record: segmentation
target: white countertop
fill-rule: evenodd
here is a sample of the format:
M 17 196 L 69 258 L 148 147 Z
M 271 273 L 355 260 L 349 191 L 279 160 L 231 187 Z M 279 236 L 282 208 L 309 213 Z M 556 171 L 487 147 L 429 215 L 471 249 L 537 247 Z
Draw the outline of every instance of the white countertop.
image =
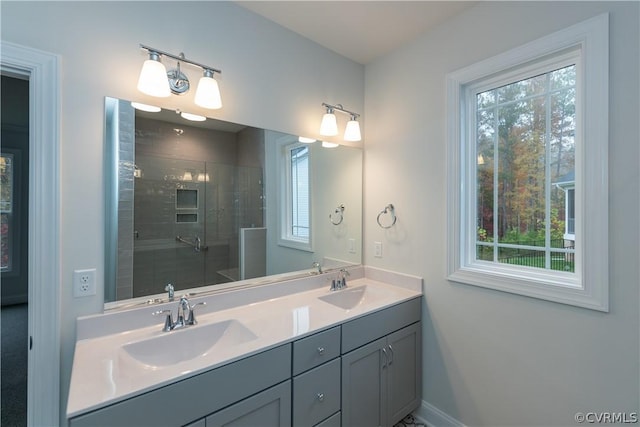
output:
M 353 279 L 348 281 L 348 291 L 365 285 L 377 297 L 364 300 L 351 309 L 343 309 L 323 301 L 319 297 L 335 293 L 328 290 L 327 279 L 333 278 L 336 274 L 327 274 L 245 289 L 189 299 L 192 303 L 206 301 L 208 305 L 198 308 L 197 325 L 169 332 L 162 331 L 164 316 L 150 316 L 153 311 L 168 308 L 177 310 L 177 302 L 140 308 L 78 319 L 78 338 L 76 342 L 67 410 L 67 417 L 71 418 L 212 369 L 393 305 L 420 296 L 422 291 L 420 278 L 366 267 L 359 267 L 351 271 Z M 237 320 L 252 333 L 250 340 L 238 344 L 217 346 L 214 351 L 199 353 L 197 357 L 160 367 L 140 363 L 123 350 L 123 346 L 143 340 L 188 333 L 178 338 L 188 338 L 195 330 L 226 320 Z

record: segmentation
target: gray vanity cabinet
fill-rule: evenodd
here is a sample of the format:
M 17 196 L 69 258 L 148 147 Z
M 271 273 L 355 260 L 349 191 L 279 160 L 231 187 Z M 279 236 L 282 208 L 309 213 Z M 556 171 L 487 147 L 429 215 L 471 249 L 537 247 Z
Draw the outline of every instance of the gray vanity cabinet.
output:
M 421 326 L 418 322 L 342 356 L 342 423 L 343 427 L 391 426 L 420 405 L 421 377 Z
M 343 324 L 342 329 L 342 427 L 391 426 L 419 406 L 421 389 L 421 342 L 420 299 L 415 299 Z
M 102 426 L 241 427 L 360 427 L 391 426 L 419 406 L 421 385 L 421 298 L 413 299 L 354 319 L 334 327 L 142 394 L 70 419 L 70 427 Z

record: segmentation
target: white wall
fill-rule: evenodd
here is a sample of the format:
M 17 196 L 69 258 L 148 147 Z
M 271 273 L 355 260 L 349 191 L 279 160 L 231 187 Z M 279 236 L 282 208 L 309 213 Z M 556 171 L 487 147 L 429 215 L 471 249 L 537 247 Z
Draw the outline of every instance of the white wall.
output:
M 574 414 L 579 411 L 639 411 L 639 250 L 638 148 L 639 2 L 482 2 L 408 45 L 366 67 L 365 219 L 365 264 L 424 276 L 424 359 L 423 400 L 467 425 L 575 425 Z M 610 283 L 610 313 L 602 313 L 446 281 L 446 177 L 445 86 L 447 73 L 520 45 L 606 11 L 610 11 L 610 203 L 610 254 Z M 399 219 L 396 227 L 385 232 L 374 223 L 377 213 L 388 203 L 394 203 Z M 373 257 L 373 241 L 383 242 L 383 259 Z
M 104 238 L 104 197 L 103 162 L 104 96 L 135 100 L 207 115 L 222 119 L 295 134 L 316 136 L 322 112 L 321 102 L 340 102 L 358 111 L 363 111 L 364 68 L 230 2 L 3 2 L 1 6 L 2 40 L 58 54 L 61 58 L 61 199 L 62 215 L 60 229 L 61 242 L 62 316 L 61 417 L 66 413 L 66 402 L 75 338 L 75 320 L 77 316 L 100 312 L 103 306 Z M 160 100 L 144 96 L 136 90 L 138 74 L 146 56 L 139 46 L 139 42 L 176 54 L 183 52 L 190 59 L 221 69 L 223 73 L 219 80 L 224 105 L 222 110 L 211 112 L 194 107 L 192 94 Z M 73 299 L 71 286 L 72 270 L 95 267 L 98 271 L 97 297 Z M 182 69 L 195 79 L 200 76 L 197 69 L 186 66 Z

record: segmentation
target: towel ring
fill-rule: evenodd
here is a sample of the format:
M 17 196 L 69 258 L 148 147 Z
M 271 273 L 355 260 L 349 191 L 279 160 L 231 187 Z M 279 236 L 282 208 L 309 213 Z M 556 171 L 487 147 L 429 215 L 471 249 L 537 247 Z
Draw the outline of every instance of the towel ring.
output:
M 342 223 L 344 218 L 343 211 L 344 213 L 345 208 L 343 204 L 342 204 L 335 208 L 334 212 L 330 213 L 329 216 L 330 220 L 333 225 L 338 225 Z
M 377 222 L 380 227 L 384 229 L 388 229 L 395 225 L 395 224 L 397 220 L 397 216 L 396 216 L 393 204 L 389 204 L 378 214 L 377 218 Z M 387 226 L 383 225 L 380 221 L 381 216 L 386 214 L 390 214 L 392 218 L 392 222 L 391 224 Z

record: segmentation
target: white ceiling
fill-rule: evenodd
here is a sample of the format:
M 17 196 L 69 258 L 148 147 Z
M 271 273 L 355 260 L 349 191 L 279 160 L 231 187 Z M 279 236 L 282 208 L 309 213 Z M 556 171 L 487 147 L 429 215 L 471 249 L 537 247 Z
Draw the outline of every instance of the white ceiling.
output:
M 322 1 L 236 1 L 239 5 L 262 16 L 358 63 L 366 64 L 402 45 L 414 39 L 419 35 L 440 24 L 465 9 L 474 5 L 476 1 Z

